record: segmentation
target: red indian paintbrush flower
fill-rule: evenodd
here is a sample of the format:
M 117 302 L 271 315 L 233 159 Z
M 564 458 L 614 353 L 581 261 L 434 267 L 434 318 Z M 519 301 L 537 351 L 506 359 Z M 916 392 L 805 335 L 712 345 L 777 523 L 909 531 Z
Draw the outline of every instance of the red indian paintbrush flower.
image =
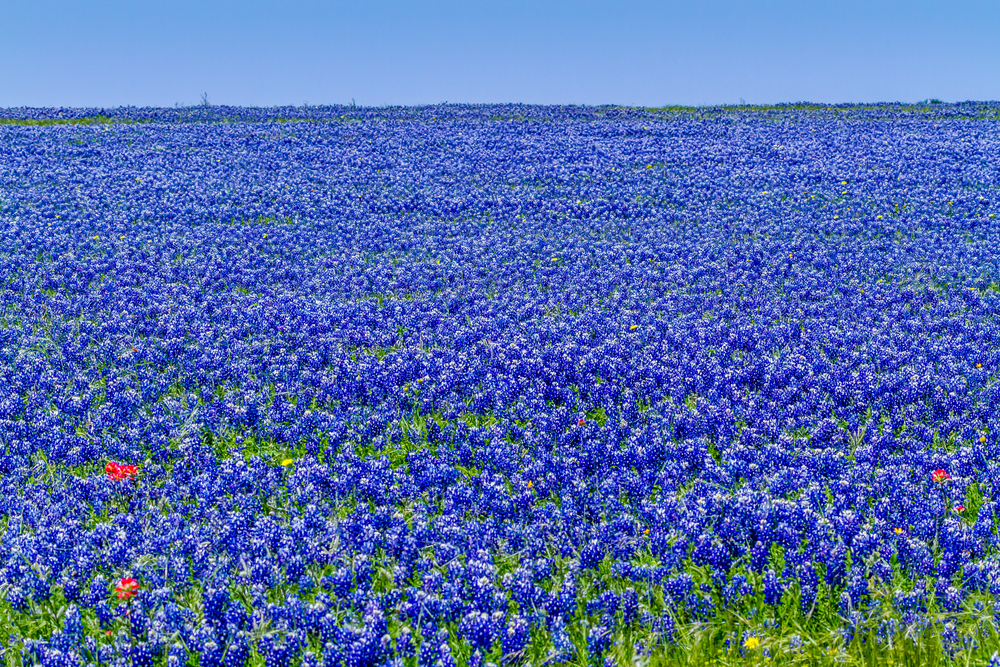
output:
M 115 588 L 116 594 L 119 599 L 127 599 L 135 596 L 138 590 L 139 586 L 138 582 L 133 578 L 127 577 L 121 579 Z
M 950 475 L 943 469 L 940 468 L 933 471 L 932 476 L 932 480 L 935 482 L 940 483 L 951 479 Z
M 112 461 L 107 464 L 105 468 L 105 472 L 110 479 L 114 481 L 120 481 L 125 479 L 134 478 L 138 472 L 138 466 L 130 464 L 123 464 Z

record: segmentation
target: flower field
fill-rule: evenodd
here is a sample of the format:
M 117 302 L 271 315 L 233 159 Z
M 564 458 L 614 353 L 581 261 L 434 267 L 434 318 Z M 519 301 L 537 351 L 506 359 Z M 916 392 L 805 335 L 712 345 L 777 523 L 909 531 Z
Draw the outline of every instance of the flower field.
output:
M 1000 104 L 664 108 L 490 106 L 0 110 L 0 665 L 224 667 L 765 664 L 1000 664 L 1000 501 Z

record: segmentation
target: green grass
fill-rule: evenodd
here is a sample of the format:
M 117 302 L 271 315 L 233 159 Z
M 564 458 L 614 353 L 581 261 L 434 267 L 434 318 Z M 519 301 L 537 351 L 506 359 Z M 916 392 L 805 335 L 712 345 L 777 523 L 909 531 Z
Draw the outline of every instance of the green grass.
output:
M 75 118 L 24 119 L 8 118 L 0 118 L 0 125 L 24 126 L 80 125 L 111 124 L 121 123 L 132 124 L 140 121 L 113 118 L 101 115 L 96 116 L 91 116 Z
M 233 218 L 229 220 L 220 220 L 219 224 L 234 226 L 254 226 L 277 225 L 292 225 L 296 223 L 295 219 L 289 216 L 281 217 L 273 215 L 262 215 L 255 218 Z

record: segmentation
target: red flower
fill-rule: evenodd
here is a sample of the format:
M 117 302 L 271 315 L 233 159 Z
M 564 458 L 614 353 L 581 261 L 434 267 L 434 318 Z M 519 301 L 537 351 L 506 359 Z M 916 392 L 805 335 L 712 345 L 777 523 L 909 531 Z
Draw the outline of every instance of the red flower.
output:
M 122 464 L 112 461 L 107 464 L 105 468 L 105 472 L 110 479 L 114 481 L 120 481 L 125 479 L 134 478 L 138 472 L 138 466 L 130 464 Z
M 126 599 L 135 596 L 138 590 L 139 586 L 138 582 L 133 578 L 122 578 L 116 586 L 115 588 L 116 594 L 119 599 Z
M 963 505 L 958 505 L 954 507 L 954 511 L 959 514 L 964 513 L 965 509 Z
M 585 417 L 580 417 L 578 420 L 577 425 L 579 426 L 583 426 L 585 423 Z
M 932 472 L 932 480 L 935 482 L 940 483 L 951 479 L 950 475 L 943 469 L 939 468 Z

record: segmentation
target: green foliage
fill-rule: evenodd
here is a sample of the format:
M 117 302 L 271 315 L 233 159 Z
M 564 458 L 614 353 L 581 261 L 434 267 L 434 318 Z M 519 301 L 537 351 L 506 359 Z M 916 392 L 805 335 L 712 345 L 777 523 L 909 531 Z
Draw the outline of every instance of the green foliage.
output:
M 220 221 L 220 224 L 235 226 L 258 226 L 281 225 L 291 225 L 295 224 L 296 220 L 289 216 L 261 215 L 254 218 L 232 218 L 229 220 Z
M 603 406 L 599 406 L 596 408 L 586 411 L 586 415 L 587 419 L 596 422 L 599 427 L 603 427 L 609 419 Z
M 79 125 L 112 124 L 119 123 L 132 124 L 139 121 L 112 118 L 101 115 L 76 118 L 23 119 L 11 118 L 0 118 L 0 126 L 4 125 L 17 126 L 41 126 L 64 125 Z

